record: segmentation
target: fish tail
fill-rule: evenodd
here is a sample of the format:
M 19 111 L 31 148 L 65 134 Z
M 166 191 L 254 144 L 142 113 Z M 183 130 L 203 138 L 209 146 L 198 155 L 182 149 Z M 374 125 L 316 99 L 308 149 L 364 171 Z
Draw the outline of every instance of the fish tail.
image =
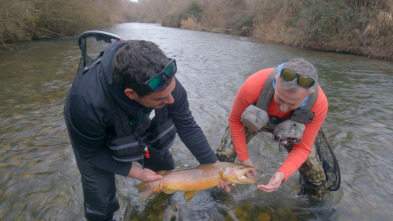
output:
M 139 199 L 141 202 L 145 202 L 148 199 L 155 193 L 154 189 L 151 189 L 149 183 L 151 182 L 143 182 L 135 186 L 138 189 L 139 193 Z

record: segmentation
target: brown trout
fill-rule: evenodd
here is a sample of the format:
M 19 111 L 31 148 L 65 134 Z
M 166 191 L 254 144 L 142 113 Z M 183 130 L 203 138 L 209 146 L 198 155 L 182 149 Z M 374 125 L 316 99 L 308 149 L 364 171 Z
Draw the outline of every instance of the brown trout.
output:
M 222 181 L 232 184 L 253 184 L 255 181 L 246 177 L 245 174 L 250 171 L 253 167 L 243 164 L 224 162 L 215 162 L 217 163 L 204 164 L 193 168 L 168 171 L 159 171 L 158 174 L 162 175 L 162 179 L 154 181 L 144 182 L 140 183 L 136 187 L 139 191 L 139 199 L 143 202 L 159 191 L 159 187 L 162 182 L 163 186 L 162 192 L 169 194 L 179 191 L 185 191 L 184 196 L 189 202 L 198 190 L 208 189 L 218 185 Z

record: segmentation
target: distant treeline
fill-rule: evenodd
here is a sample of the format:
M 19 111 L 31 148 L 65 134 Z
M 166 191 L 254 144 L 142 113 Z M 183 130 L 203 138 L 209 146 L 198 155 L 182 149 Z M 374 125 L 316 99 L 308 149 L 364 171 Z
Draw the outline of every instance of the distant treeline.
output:
M 120 22 L 149 22 L 160 23 L 165 26 L 234 34 L 248 36 L 276 43 L 281 43 L 300 47 L 355 54 L 389 60 L 393 60 L 393 0 L 140 0 L 136 3 L 127 0 L 3 0 L 0 3 L 0 42 L 5 42 L 26 40 L 38 38 L 77 34 L 84 30 L 96 28 L 104 28 Z
M 132 7 L 132 3 L 128 1 L 118 0 L 26 0 L 0 0 L 0 43 L 4 44 L 12 42 L 73 35 L 78 34 L 87 29 L 98 29 L 108 27 L 114 24 L 131 19 L 128 16 L 127 8 Z
M 165 26 L 178 27 L 197 30 L 204 30 L 249 36 L 263 40 L 306 48 L 323 50 L 361 55 L 389 60 L 393 60 L 393 0 L 139 0 L 141 5 L 145 5 L 144 10 L 139 10 L 145 15 L 161 10 L 161 13 L 154 13 L 164 17 L 147 19 L 146 15 L 138 17 L 139 21 L 152 22 L 160 22 Z

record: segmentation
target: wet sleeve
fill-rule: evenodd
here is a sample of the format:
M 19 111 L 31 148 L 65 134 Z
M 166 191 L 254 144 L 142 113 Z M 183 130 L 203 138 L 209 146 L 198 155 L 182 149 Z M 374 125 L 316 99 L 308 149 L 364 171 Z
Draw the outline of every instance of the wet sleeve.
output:
M 175 100 L 173 104 L 169 105 L 169 116 L 173 121 L 176 127 L 178 135 L 182 141 L 187 147 L 199 162 L 201 164 L 212 163 L 218 160 L 207 140 L 202 130 L 195 121 L 191 111 L 189 107 L 186 90 L 184 88 L 176 78 L 176 85 L 175 90 L 171 93 Z
M 75 151 L 77 151 L 82 160 L 86 160 L 95 167 L 108 172 L 125 176 L 127 176 L 131 168 L 131 163 L 126 163 L 117 161 L 112 158 L 112 153 L 106 145 L 106 140 L 107 130 L 106 125 L 102 122 L 103 114 L 91 105 L 82 96 L 76 95 L 71 95 L 68 100 L 65 110 L 65 118 L 70 138 Z
M 306 124 L 305 130 L 302 139 L 302 143 L 294 145 L 292 151 L 290 152 L 280 168 L 277 171 L 283 172 L 285 177 L 284 182 L 305 162 L 310 153 L 319 130 L 323 123 L 326 117 L 328 109 L 328 102 L 326 97 L 321 88 L 319 88 L 318 98 L 315 104 L 311 110 L 315 113 L 315 117 L 310 124 Z

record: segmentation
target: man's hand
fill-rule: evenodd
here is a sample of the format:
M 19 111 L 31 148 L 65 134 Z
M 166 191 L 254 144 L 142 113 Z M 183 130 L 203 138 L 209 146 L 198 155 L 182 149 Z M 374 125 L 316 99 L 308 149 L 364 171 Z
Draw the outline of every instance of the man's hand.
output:
M 257 189 L 258 188 L 266 192 L 270 192 L 277 191 L 279 188 L 285 177 L 283 173 L 281 172 L 276 172 L 270 180 L 268 184 L 266 185 L 257 185 Z
M 247 172 L 246 176 L 251 179 L 254 179 L 256 174 L 256 169 L 255 169 L 253 164 L 251 160 L 250 159 L 246 159 L 246 160 L 240 162 L 243 164 L 248 165 L 253 167 L 251 171 Z
M 141 168 L 133 164 L 130 171 L 128 175 L 130 177 L 135 178 L 142 181 L 153 181 L 157 180 L 162 179 L 162 176 L 151 170 L 146 168 L 144 169 Z
M 220 182 L 217 186 L 217 188 L 225 188 L 226 192 L 230 192 L 231 188 L 230 190 L 230 185 L 224 182 L 225 181 L 220 181 Z M 236 187 L 236 184 L 231 184 L 232 187 Z
M 225 188 L 226 192 L 230 192 L 231 188 L 230 190 L 230 185 L 224 182 L 225 181 L 220 181 L 220 182 L 217 186 L 217 188 L 222 189 L 220 188 Z M 236 184 L 231 184 L 232 187 L 236 187 Z M 218 160 L 215 162 L 219 162 Z
M 151 170 L 146 168 L 144 169 L 141 168 L 133 164 L 130 171 L 128 175 L 130 177 L 135 178 L 142 181 L 148 181 L 146 182 L 158 180 L 162 179 L 162 176 Z M 161 182 L 159 186 L 159 193 L 163 188 L 163 183 Z M 151 189 L 154 187 L 150 186 Z

